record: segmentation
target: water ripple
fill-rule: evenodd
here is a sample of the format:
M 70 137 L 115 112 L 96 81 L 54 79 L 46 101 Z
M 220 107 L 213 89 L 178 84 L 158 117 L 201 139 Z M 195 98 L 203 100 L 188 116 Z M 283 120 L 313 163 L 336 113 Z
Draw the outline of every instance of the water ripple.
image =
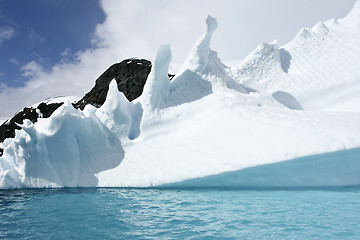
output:
M 85 189 L 56 189 L 0 191 L 0 239 L 155 239 L 290 239 L 360 239 L 359 223 L 360 219 L 360 199 L 357 191 L 296 191 L 278 190 L 270 191 L 205 189 L 188 190 L 184 189 Z

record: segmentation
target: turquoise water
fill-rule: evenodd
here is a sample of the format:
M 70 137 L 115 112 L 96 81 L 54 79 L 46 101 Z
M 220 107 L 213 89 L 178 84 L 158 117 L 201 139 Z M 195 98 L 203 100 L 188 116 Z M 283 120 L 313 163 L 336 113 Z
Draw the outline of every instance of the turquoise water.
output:
M 360 189 L 292 189 L 200 189 L 132 189 L 74 188 L 72 189 L 8 190 L 0 190 L 0 239 L 360 239 Z

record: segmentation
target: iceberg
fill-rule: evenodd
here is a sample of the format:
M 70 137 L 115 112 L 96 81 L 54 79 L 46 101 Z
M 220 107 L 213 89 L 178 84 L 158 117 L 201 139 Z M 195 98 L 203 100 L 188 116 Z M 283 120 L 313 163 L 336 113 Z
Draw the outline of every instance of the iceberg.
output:
M 3 144 L 4 146 L 4 153 L 0 161 L 0 188 L 17 188 L 26 187 L 30 188 L 45 187 L 78 187 L 97 186 L 98 180 L 94 174 L 107 169 L 113 168 L 120 164 L 124 156 L 124 151 L 117 136 L 109 131 L 95 116 L 93 107 L 89 105 L 82 111 L 74 109 L 70 102 L 65 102 L 61 107 L 56 110 L 50 118 L 39 119 L 37 123 L 33 124 L 30 120 L 25 120 L 21 130 L 16 130 L 16 135 L 14 139 L 6 139 Z
M 15 130 L 15 138 L 7 138 L 2 144 L 5 153 L 0 158 L 0 188 L 47 187 L 217 187 L 282 187 L 339 186 L 360 185 L 360 83 L 360 27 L 358 18 L 360 11 L 358 0 L 351 12 L 343 19 L 319 23 L 310 29 L 302 29 L 292 41 L 280 48 L 276 42 L 261 44 L 236 67 L 227 67 L 211 47 L 211 38 L 218 26 L 217 19 L 207 16 L 205 33 L 196 41 L 181 69 L 170 82 L 168 72 L 172 57 L 170 45 L 161 46 L 148 76 L 141 96 L 130 102 L 120 90 L 114 80 L 110 82 L 105 102 L 100 106 L 86 105 L 83 110 L 76 109 L 67 100 L 47 118 L 40 118 L 35 123 L 25 120 L 20 129 Z

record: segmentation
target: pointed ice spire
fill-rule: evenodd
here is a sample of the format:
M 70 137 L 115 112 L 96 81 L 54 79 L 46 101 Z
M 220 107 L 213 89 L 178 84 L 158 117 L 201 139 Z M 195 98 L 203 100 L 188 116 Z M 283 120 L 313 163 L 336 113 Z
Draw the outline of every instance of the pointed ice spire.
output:
M 109 84 L 109 88 L 106 99 L 104 103 L 100 108 L 96 110 L 96 115 L 100 121 L 104 123 L 107 128 L 116 135 L 122 140 L 127 138 L 132 139 L 136 138 L 139 134 L 139 123 L 141 118 L 142 112 L 141 107 L 139 103 L 135 104 L 128 101 L 124 94 L 118 90 L 117 82 L 114 78 Z
M 209 60 L 210 46 L 211 38 L 213 33 L 216 29 L 218 25 L 216 18 L 211 17 L 213 16 L 208 15 L 206 19 L 207 28 L 206 31 L 203 36 L 199 39 L 197 41 L 192 49 L 186 59 L 183 67 L 183 71 L 187 69 L 192 70 L 192 71 L 202 73 L 206 68 Z
M 104 103 L 100 108 L 96 110 L 96 114 L 101 121 L 112 131 L 119 135 L 127 135 L 128 127 L 131 121 L 129 101 L 128 101 L 123 93 L 119 91 L 115 78 L 109 83 L 109 88 L 106 99 Z
M 169 93 L 170 87 L 170 81 L 168 75 L 168 71 L 170 63 L 172 56 L 169 43 L 168 45 L 163 45 L 159 48 L 154 65 L 145 84 L 143 93 L 141 97 L 141 102 L 143 106 L 152 109 L 158 108 L 166 104 L 167 97 Z

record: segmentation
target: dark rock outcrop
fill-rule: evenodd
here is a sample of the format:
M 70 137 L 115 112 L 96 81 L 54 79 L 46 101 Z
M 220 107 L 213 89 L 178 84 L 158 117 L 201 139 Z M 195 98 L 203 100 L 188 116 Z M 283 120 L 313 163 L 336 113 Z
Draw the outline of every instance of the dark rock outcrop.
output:
M 41 102 L 37 107 L 40 111 L 42 116 L 40 116 L 38 117 L 46 118 L 50 117 L 54 111 L 60 107 L 63 103 L 64 102 L 52 103 L 48 104 L 44 102 Z
M 175 74 L 172 74 L 168 73 L 168 78 L 169 76 L 170 82 L 175 76 Z
M 50 116 L 55 110 L 63 104 L 64 103 L 52 103 L 48 104 L 43 102 L 36 107 L 26 107 L 22 110 L 18 112 L 15 116 L 10 119 L 9 119 L 0 126 L 0 142 L 2 142 L 7 138 L 14 138 L 15 136 L 15 129 L 20 130 L 21 128 L 22 127 L 18 126 L 23 124 L 25 119 L 27 119 L 34 123 L 37 122 L 38 118 L 41 117 L 46 118 Z M 2 152 L 0 149 L 0 157 Z M 40 112 L 40 117 L 39 115 Z
M 33 122 L 33 123 L 37 121 L 38 115 L 37 111 L 36 113 L 36 108 L 30 107 L 26 107 L 21 111 L 19 112 L 12 118 L 3 123 L 0 127 L 0 142 L 2 142 L 7 138 L 11 138 L 15 137 L 15 129 L 21 130 L 20 129 L 22 128 L 17 125 L 19 124 L 23 124 L 23 119 L 28 119 Z
M 73 103 L 74 107 L 79 108 L 83 110 L 86 105 L 90 104 L 96 107 L 100 107 L 105 101 L 107 94 L 110 82 L 115 79 L 117 83 L 119 91 L 123 92 L 127 99 L 131 101 L 135 99 L 141 95 L 147 78 L 151 70 L 151 62 L 147 60 L 143 59 L 126 59 L 119 63 L 114 64 L 108 69 L 96 80 L 95 85 L 82 99 L 74 104 Z
M 116 80 L 119 91 L 123 92 L 129 101 L 132 101 L 141 95 L 149 73 L 150 73 L 152 65 L 150 61 L 143 59 L 127 59 L 115 64 L 109 68 L 96 80 L 95 85 L 81 100 L 73 104 L 74 107 L 83 110 L 86 105 L 90 104 L 98 108 L 104 103 L 106 98 L 109 87 L 109 83 L 114 79 Z M 9 119 L 0 126 L 0 142 L 3 142 L 7 138 L 15 138 L 15 129 L 19 130 L 22 128 L 18 126 L 23 124 L 24 119 L 28 119 L 33 123 L 37 122 L 38 118 L 49 118 L 53 112 L 63 104 L 63 102 L 46 104 L 46 102 L 42 102 L 36 107 L 26 107 L 10 119 Z M 3 149 L 0 148 L 0 157 L 3 153 Z

